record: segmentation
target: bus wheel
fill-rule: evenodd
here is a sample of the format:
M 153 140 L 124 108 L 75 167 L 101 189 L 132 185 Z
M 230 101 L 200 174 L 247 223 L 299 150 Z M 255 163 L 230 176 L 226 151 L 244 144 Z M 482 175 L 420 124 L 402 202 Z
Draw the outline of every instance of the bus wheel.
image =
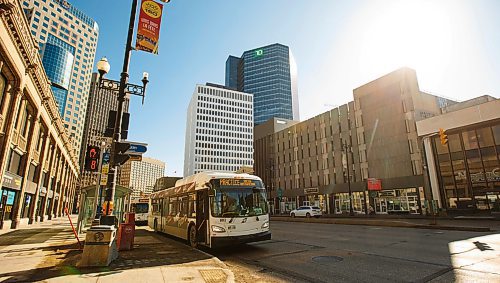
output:
M 191 225 L 189 229 L 188 239 L 189 245 L 193 248 L 197 248 L 198 244 L 196 234 L 196 229 L 195 225 Z
M 311 217 L 310 213 L 307 213 L 306 216 L 308 218 L 310 218 Z

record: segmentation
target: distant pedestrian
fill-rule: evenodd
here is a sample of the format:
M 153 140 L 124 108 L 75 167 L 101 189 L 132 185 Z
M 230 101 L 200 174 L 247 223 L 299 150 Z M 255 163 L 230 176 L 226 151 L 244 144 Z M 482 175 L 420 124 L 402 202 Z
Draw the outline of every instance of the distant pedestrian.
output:
M 369 205 L 369 214 L 371 215 L 375 214 L 374 210 L 372 205 Z

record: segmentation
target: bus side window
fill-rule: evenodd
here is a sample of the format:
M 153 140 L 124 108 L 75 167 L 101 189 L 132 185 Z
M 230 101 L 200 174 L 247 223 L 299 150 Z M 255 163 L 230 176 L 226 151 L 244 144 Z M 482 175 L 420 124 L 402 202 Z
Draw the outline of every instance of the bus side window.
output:
M 157 200 L 153 200 L 152 203 L 152 210 L 154 213 L 158 213 L 159 211 L 159 205 Z
M 179 216 L 182 217 L 187 216 L 187 214 L 188 208 L 187 210 L 188 204 L 188 198 L 186 194 L 185 196 L 183 196 L 179 197 Z
M 163 209 L 162 214 L 164 216 L 168 215 L 168 205 L 169 199 L 168 197 L 162 200 L 162 205 L 161 203 Z
M 173 197 L 169 198 L 169 206 L 168 215 L 173 216 L 175 216 L 177 212 L 177 197 Z
M 188 213 L 188 217 L 193 218 L 191 217 L 196 217 L 195 208 L 195 194 L 193 193 L 194 194 L 189 194 L 188 199 L 189 204 Z

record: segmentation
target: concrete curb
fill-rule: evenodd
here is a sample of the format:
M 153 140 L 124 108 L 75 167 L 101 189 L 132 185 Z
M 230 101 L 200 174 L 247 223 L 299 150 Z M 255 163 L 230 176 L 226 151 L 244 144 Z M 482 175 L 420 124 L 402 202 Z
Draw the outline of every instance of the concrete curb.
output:
M 411 228 L 426 229 L 430 229 L 447 230 L 460 231 L 483 232 L 488 232 L 492 230 L 488 227 L 479 227 L 457 226 L 450 226 L 435 224 L 437 225 L 429 224 L 417 224 L 403 221 L 377 220 L 353 219 L 348 219 L 344 218 L 340 219 L 322 218 L 317 219 L 315 218 L 301 218 L 279 217 L 271 217 L 272 221 L 292 222 L 313 223 L 330 224 L 353 225 L 378 226 L 389 227 Z

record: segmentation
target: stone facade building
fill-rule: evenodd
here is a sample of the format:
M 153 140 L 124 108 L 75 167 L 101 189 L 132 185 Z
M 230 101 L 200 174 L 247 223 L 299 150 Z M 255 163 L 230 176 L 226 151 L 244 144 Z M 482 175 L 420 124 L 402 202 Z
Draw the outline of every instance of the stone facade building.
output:
M 62 216 L 65 208 L 72 210 L 75 206 L 75 193 L 79 172 L 77 153 L 70 140 L 65 129 L 38 51 L 38 45 L 31 34 L 29 25 L 19 1 L 15 0 L 0 0 L 0 171 L 2 178 L 0 212 L 0 227 L 4 229 L 15 228 L 35 222 Z

